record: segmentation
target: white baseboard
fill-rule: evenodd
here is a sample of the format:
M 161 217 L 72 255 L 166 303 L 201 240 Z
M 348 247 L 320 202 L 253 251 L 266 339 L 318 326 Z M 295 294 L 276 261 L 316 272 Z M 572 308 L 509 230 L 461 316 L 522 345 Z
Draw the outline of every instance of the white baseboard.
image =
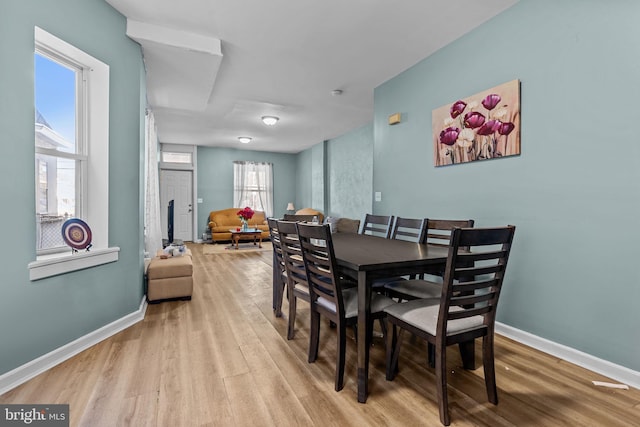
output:
M 496 322 L 495 331 L 499 334 L 546 353 L 587 369 L 615 380 L 640 390 L 640 372 L 613 363 L 593 356 L 575 349 L 548 340 L 529 333 L 498 322 Z
M 144 319 L 147 306 L 146 297 L 144 295 L 138 310 L 127 315 L 86 335 L 75 340 L 44 355 L 0 376 L 0 395 L 1 395 L 81 352 L 90 347 L 110 337 Z

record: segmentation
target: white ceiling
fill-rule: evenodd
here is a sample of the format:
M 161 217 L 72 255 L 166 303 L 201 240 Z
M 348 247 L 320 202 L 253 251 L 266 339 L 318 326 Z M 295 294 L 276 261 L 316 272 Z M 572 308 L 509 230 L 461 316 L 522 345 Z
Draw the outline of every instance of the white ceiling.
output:
M 105 0 L 127 18 L 127 35 L 142 45 L 147 70 L 148 102 L 154 110 L 160 142 L 295 153 L 369 123 L 373 117 L 373 89 L 514 4 L 518 0 L 321 0 Z M 259 120 L 262 115 L 277 115 L 281 120 L 276 126 L 268 127 Z M 239 144 L 238 136 L 253 137 L 251 144 Z M 342 96 L 331 95 L 335 89 L 343 90 Z

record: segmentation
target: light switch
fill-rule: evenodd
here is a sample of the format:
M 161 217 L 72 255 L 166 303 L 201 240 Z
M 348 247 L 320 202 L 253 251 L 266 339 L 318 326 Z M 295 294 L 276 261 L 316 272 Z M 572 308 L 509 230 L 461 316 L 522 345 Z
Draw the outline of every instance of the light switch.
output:
M 376 202 L 380 202 L 382 199 L 382 197 L 381 192 L 375 192 L 375 200 Z
M 203 199 L 202 198 L 198 198 L 197 201 L 198 204 L 203 203 Z

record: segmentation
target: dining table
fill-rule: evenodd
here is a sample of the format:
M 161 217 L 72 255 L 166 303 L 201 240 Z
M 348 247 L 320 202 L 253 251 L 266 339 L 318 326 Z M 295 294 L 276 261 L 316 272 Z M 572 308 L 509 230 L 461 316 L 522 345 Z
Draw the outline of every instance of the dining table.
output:
M 391 239 L 370 235 L 350 233 L 334 233 L 332 237 L 336 261 L 343 274 L 357 281 L 358 285 L 357 353 L 357 386 L 358 402 L 365 403 L 368 395 L 369 361 L 370 343 L 367 338 L 372 336 L 366 329 L 373 327 L 370 321 L 371 311 L 371 294 L 373 281 L 380 278 L 419 274 L 432 272 L 435 266 L 445 266 L 448 252 L 447 247 Z
M 336 260 L 341 274 L 357 281 L 358 303 L 357 336 L 357 388 L 358 402 L 365 403 L 368 395 L 370 339 L 372 335 L 367 328 L 372 328 L 371 315 L 371 306 L 372 284 L 376 279 L 409 275 L 418 275 L 432 272 L 439 267 L 445 267 L 449 247 L 439 245 L 423 244 L 363 234 L 349 233 L 333 233 L 332 238 Z M 474 359 L 473 342 L 469 345 L 460 347 L 465 368 L 473 369 Z M 274 308 L 276 291 L 281 286 L 279 274 L 275 274 L 276 266 L 274 262 Z

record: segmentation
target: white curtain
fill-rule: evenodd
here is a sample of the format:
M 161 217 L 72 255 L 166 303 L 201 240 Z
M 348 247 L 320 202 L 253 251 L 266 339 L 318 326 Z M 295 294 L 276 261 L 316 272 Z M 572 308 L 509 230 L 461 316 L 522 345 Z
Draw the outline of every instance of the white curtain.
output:
M 264 163 L 237 161 L 234 164 L 234 207 L 242 208 L 248 206 L 255 210 L 264 211 L 267 218 L 273 216 L 273 168 L 271 163 Z
M 145 121 L 145 163 L 146 167 L 145 182 L 145 250 L 148 256 L 153 257 L 158 249 L 162 249 L 162 235 L 160 213 L 158 162 L 158 146 L 157 133 L 153 111 L 148 110 Z

